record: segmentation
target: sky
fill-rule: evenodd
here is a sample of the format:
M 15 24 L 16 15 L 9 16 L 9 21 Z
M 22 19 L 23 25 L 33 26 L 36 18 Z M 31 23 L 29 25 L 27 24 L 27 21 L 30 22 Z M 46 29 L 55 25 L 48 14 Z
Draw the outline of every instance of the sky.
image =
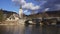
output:
M 13 0 L 0 0 L 0 9 L 1 9 L 9 11 L 13 11 L 18 13 L 19 7 L 15 6 L 15 4 L 11 1 Z
M 33 13 L 31 12 L 38 13 L 46 11 L 49 11 L 60 10 L 60 0 L 0 0 L 0 10 L 2 8 L 4 10 L 13 11 L 18 13 L 20 6 L 21 4 L 22 6 L 22 7 L 24 14 L 28 15 L 31 14 Z

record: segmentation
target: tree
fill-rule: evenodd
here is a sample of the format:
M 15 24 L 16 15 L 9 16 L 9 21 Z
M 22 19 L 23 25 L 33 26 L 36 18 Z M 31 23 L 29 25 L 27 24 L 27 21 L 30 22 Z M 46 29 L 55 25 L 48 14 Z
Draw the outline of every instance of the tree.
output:
M 3 20 L 3 12 L 4 11 L 0 10 L 0 22 L 4 21 Z

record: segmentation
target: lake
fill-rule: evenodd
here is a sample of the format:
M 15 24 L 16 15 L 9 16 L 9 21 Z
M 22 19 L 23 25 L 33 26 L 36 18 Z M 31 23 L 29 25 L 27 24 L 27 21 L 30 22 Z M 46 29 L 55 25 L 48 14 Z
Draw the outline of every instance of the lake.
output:
M 46 26 L 48 25 L 43 26 L 37 25 L 23 25 L 19 24 L 21 25 L 0 25 L 0 34 L 60 34 L 60 26 L 54 26 L 56 25 L 50 26 Z

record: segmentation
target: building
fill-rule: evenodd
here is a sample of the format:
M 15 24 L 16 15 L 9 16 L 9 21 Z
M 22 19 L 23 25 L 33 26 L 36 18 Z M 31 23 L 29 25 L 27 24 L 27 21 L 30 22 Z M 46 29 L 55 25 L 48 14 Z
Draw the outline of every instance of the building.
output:
M 23 13 L 22 6 L 20 6 L 19 13 L 19 17 L 22 18 L 23 18 Z

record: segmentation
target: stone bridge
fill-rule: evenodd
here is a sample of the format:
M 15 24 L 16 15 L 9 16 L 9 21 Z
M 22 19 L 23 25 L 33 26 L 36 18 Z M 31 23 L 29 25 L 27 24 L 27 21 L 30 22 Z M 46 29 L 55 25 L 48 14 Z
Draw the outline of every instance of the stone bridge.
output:
M 21 24 L 25 24 L 26 20 L 28 23 L 35 24 L 40 24 L 44 22 L 44 23 L 49 24 L 56 24 L 58 20 L 60 23 L 60 17 L 49 17 L 47 18 L 34 18 L 32 19 L 28 18 L 24 19 L 26 18 L 19 19 L 19 23 Z

